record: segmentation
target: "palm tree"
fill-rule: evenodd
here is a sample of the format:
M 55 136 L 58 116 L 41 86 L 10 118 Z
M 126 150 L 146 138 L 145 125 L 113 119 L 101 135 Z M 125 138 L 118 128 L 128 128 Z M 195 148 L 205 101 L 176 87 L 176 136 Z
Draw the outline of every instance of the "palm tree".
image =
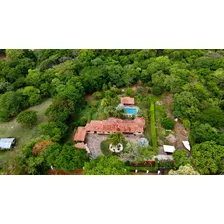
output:
M 119 143 L 123 143 L 125 140 L 125 138 L 123 134 L 118 132 L 116 133 L 114 133 L 109 135 L 109 140 L 112 145 L 118 145 Z

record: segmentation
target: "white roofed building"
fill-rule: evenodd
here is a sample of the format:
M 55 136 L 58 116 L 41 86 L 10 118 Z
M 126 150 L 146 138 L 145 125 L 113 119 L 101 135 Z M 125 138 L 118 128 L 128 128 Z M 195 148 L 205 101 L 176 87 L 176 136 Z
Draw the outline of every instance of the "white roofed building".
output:
M 191 147 L 189 141 L 182 141 L 183 144 L 185 148 L 189 151 L 191 150 Z
M 7 149 L 11 149 L 15 144 L 15 138 L 0 138 L 0 149 L 2 150 Z
M 173 153 L 175 151 L 175 147 L 173 146 L 167 145 L 163 145 L 164 152 L 169 153 Z

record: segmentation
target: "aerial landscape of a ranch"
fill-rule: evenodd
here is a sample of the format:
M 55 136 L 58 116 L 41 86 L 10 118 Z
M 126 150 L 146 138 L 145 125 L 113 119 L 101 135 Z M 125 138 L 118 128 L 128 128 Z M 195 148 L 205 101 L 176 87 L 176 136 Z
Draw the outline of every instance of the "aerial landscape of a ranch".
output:
M 224 50 L 188 49 L 59 49 L 0 49 L 0 174 L 7 175 L 179 175 L 212 175 L 223 174 L 224 170 Z

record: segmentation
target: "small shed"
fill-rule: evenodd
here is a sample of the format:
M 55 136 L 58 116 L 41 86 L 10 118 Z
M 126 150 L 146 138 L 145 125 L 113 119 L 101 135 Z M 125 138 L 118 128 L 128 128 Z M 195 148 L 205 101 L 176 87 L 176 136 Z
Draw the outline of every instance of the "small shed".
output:
M 175 151 L 175 147 L 173 146 L 167 145 L 163 145 L 164 151 L 165 152 L 169 153 L 173 153 Z
M 0 148 L 1 150 L 10 149 L 14 147 L 15 143 L 15 138 L 0 138 Z

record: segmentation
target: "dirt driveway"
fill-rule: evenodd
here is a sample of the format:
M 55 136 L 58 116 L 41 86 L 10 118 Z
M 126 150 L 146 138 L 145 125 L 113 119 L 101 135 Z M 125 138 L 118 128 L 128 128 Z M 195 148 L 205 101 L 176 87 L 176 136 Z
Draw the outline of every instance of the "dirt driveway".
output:
M 184 148 L 182 141 L 184 141 L 188 140 L 189 132 L 189 130 L 186 130 L 184 126 L 180 120 L 178 120 L 175 124 L 174 130 L 176 135 L 176 142 L 174 146 L 177 148 Z M 166 105 L 167 108 L 166 111 L 169 117 L 173 119 L 175 118 L 171 109 L 171 108 L 173 104 L 173 94 L 167 94 L 169 95 L 165 96 L 162 102 Z

